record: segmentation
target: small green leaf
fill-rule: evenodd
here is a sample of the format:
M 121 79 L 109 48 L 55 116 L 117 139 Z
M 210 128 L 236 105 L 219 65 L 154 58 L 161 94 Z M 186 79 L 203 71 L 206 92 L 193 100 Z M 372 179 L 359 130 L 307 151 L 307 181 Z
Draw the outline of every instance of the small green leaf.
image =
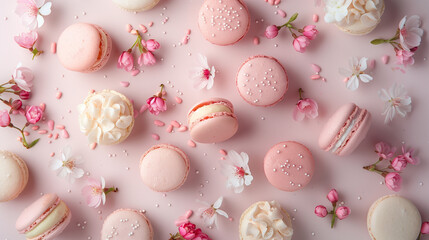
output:
M 387 42 L 387 40 L 383 39 L 375 39 L 371 41 L 371 44 L 376 45 L 382 44 Z
M 30 143 L 28 147 L 27 146 L 28 149 L 33 147 L 39 142 L 40 138 L 38 139 L 37 139 Z
M 298 13 L 296 13 L 292 15 L 288 22 L 289 23 L 290 23 L 297 19 L 298 15 Z

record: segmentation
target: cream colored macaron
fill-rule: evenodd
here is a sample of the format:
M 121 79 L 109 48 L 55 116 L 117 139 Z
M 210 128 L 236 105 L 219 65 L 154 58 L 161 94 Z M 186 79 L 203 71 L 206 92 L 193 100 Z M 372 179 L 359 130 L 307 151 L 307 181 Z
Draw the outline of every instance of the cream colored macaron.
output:
M 20 193 L 24 190 L 28 182 L 29 172 L 26 163 L 17 155 L 11 152 L 7 151 L 0 150 L 0 202 L 4 202 L 12 200 L 18 197 Z
M 119 143 L 123 141 L 128 137 L 132 130 L 134 125 L 134 109 L 129 99 L 122 94 L 112 90 L 104 90 L 100 92 L 92 93 L 85 99 L 84 103 L 78 106 L 80 128 L 81 132 L 88 136 L 89 143 L 96 143 L 104 145 L 110 145 Z
M 158 4 L 160 0 L 113 0 L 113 2 L 122 8 L 128 11 L 134 11 L 138 12 L 141 11 L 145 11 L 151 9 Z
M 275 201 L 261 201 L 253 204 L 246 210 L 242 213 L 240 220 L 239 228 L 240 240 L 254 240 L 265 239 L 288 240 L 292 239 L 293 231 L 291 219 L 288 213 Z
M 367 227 L 372 240 L 416 240 L 420 232 L 421 225 L 422 223 L 420 213 L 414 204 L 405 198 L 395 195 L 388 195 L 380 198 L 372 204 L 368 212 L 367 219 Z

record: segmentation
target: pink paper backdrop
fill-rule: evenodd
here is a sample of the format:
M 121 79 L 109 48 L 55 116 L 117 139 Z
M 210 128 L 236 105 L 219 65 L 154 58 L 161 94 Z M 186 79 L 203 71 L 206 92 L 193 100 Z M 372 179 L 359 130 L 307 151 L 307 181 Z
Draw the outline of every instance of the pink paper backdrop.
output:
M 322 20 L 316 24 L 320 34 L 305 54 L 298 53 L 292 48 L 290 35 L 285 29 L 276 39 L 268 40 L 262 37 L 265 27 L 270 24 L 279 25 L 287 21 L 274 13 L 278 9 L 261 0 L 247 0 L 252 20 L 250 30 L 244 39 L 234 46 L 220 47 L 205 41 L 199 32 L 196 20 L 201 1 L 183 1 L 163 0 L 152 10 L 136 14 L 121 10 L 110 1 L 94 0 L 75 0 L 71 1 L 53 1 L 52 14 L 45 18 L 45 25 L 39 30 L 40 40 L 37 47 L 47 52 L 32 62 L 29 53 L 15 44 L 12 37 L 25 30 L 14 12 L 16 1 L 5 1 L 0 9 L 0 48 L 2 81 L 8 80 L 18 61 L 34 70 L 35 76 L 32 104 L 46 103 L 46 118 L 65 125 L 70 134 L 70 139 L 50 140 L 43 135 L 39 144 L 31 150 L 25 150 L 16 140 L 17 132 L 11 129 L 1 129 L 0 148 L 17 153 L 27 162 L 30 172 L 29 185 L 16 200 L 0 204 L 0 239 L 23 239 L 14 229 L 15 221 L 23 209 L 43 193 L 55 192 L 67 203 L 73 214 L 71 224 L 58 239 L 98 239 L 103 220 L 116 208 L 130 208 L 145 209 L 154 227 L 156 239 L 167 239 L 169 232 L 175 232 L 174 220 L 188 209 L 196 210 L 201 206 L 196 199 L 213 203 L 220 195 L 225 197 L 223 208 L 234 220 L 220 219 L 220 230 L 206 229 L 212 239 L 238 239 L 238 227 L 240 214 L 252 203 L 261 200 L 277 200 L 293 217 L 294 239 L 369 239 L 366 227 L 366 213 L 372 202 L 384 195 L 394 193 L 381 183 L 381 176 L 362 170 L 362 166 L 372 163 L 377 159 L 372 146 L 381 139 L 399 147 L 401 142 L 417 148 L 421 161 L 420 166 L 409 166 L 402 175 L 404 179 L 403 187 L 399 194 L 412 200 L 420 210 L 424 220 L 428 220 L 429 168 L 427 161 L 429 140 L 428 73 L 428 3 L 422 0 L 386 1 L 386 10 L 379 26 L 367 36 L 350 36 L 323 22 L 323 10 L 314 6 L 312 1 L 283 0 L 279 7 L 290 15 L 299 11 L 298 26 L 312 23 L 312 15 L 317 12 Z M 100 146 L 93 150 L 88 147 L 86 137 L 80 134 L 76 106 L 83 101 L 89 90 L 114 89 L 135 100 L 138 109 L 157 90 L 160 83 L 167 85 L 169 110 L 156 117 L 147 112 L 137 118 L 133 133 L 124 143 L 114 146 Z M 61 66 L 56 56 L 49 51 L 51 42 L 55 42 L 64 28 L 76 22 L 87 22 L 101 25 L 113 38 L 113 49 L 111 59 L 103 69 L 95 73 L 85 74 L 68 71 Z M 186 124 L 186 113 L 194 103 L 209 97 L 225 97 L 233 102 L 240 125 L 238 132 L 231 140 L 217 144 L 198 144 L 196 148 L 187 147 L 189 132 L 166 133 L 164 128 L 157 127 L 152 123 L 156 118 L 165 122 L 176 120 Z M 249 57 L 258 54 L 270 55 L 277 58 L 287 69 L 290 85 L 285 99 L 274 107 L 260 108 L 250 106 L 239 95 L 235 86 L 235 75 L 241 63 Z M 263 173 L 263 159 L 266 152 L 272 145 L 284 140 L 295 140 L 307 145 L 315 157 L 316 169 L 312 182 L 301 191 L 290 193 L 277 190 L 268 183 Z M 353 102 L 368 109 L 373 114 L 372 127 L 367 138 L 351 156 L 340 158 L 319 149 L 317 143 L 318 135 L 323 125 L 336 108 L 347 102 Z M 181 147 L 191 158 L 191 169 L 188 180 L 179 190 L 164 195 L 150 190 L 140 180 L 138 167 L 139 159 L 146 149 L 157 143 L 169 143 Z M 67 144 L 73 147 L 73 153 L 86 159 L 82 167 L 94 177 L 104 176 L 108 184 L 119 187 L 119 192 L 108 196 L 107 204 L 97 209 L 88 208 L 79 192 L 85 181 L 79 180 L 73 185 L 55 175 L 48 167 L 51 152 L 58 153 Z M 414 65 L 408 68 L 406 75 L 394 69 L 394 55 L 390 45 L 371 46 L 370 39 L 393 36 L 401 17 L 416 14 L 422 17 L 425 34 Z M 150 67 L 144 67 L 144 72 L 135 77 L 116 67 L 116 60 L 121 52 L 129 47 L 135 39 L 124 30 L 128 22 L 136 27 L 141 23 L 147 25 L 151 20 L 155 23 L 149 30 L 150 35 L 161 43 L 162 47 L 156 54 L 160 63 Z M 225 178 L 221 175 L 219 149 L 242 151 L 249 153 L 254 182 L 242 194 L 236 194 L 225 188 Z M 397 117 L 390 125 L 384 125 L 383 103 L 378 97 L 378 90 L 389 87 L 395 82 L 405 85 L 412 99 L 413 110 L 405 119 Z M 376 67 L 371 73 L 375 81 L 362 85 L 354 92 L 347 90 L 337 69 L 347 66 L 347 60 L 353 56 L 376 59 Z M 337 188 L 341 199 L 353 210 L 349 218 L 337 223 L 335 229 L 329 229 L 329 219 L 321 219 L 314 215 L 314 207 L 319 204 L 329 205 L 325 195 L 332 188 Z M 216 75 L 214 88 L 209 91 L 193 90 L 188 71 L 195 66 L 198 52 L 204 54 L 219 71 Z M 298 122 L 292 121 L 292 111 L 298 98 L 297 90 L 300 86 L 305 90 L 305 96 L 313 98 L 320 104 L 320 115 L 317 119 Z M 310 80 L 312 63 L 320 64 L 326 82 Z M 188 45 L 179 46 L 187 29 L 192 29 Z M 386 53 L 392 57 L 386 66 L 380 60 Z M 261 44 L 256 46 L 252 43 L 255 36 L 261 36 Z M 128 81 L 132 84 L 127 89 L 121 86 L 119 81 Z M 158 142 L 151 138 L 151 133 L 158 133 L 161 138 Z M 183 98 L 183 104 L 175 104 L 174 96 Z M 202 220 L 194 216 L 191 220 L 202 226 Z M 57 91 L 64 92 L 60 101 L 55 98 Z M 35 132 L 31 131 L 30 140 L 40 136 Z M 170 20 L 162 24 L 166 16 Z

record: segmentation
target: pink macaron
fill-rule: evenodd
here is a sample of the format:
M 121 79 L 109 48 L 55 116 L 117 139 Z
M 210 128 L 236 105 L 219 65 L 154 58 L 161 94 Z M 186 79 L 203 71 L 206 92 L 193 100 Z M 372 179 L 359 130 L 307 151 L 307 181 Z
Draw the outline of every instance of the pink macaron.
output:
M 213 98 L 199 103 L 192 107 L 188 114 L 188 123 L 191 137 L 194 141 L 202 143 L 213 143 L 222 142 L 234 136 L 238 129 L 238 122 L 234 112 L 233 106 L 231 102 L 222 98 Z
M 175 190 L 181 187 L 187 179 L 190 167 L 190 162 L 187 156 L 180 148 L 167 144 L 160 144 L 152 147 L 144 153 L 140 160 L 140 173 L 143 183 L 153 190 L 159 192 L 167 192 Z
M 204 38 L 214 44 L 223 46 L 226 45 L 232 45 L 239 41 L 245 36 L 249 29 L 250 25 L 250 15 L 246 6 L 242 0 L 205 0 L 199 12 L 198 21 L 199 28 Z
M 150 222 L 148 218 L 140 211 L 133 209 L 118 209 L 109 215 L 105 220 L 102 227 L 101 234 L 101 240 L 110 239 L 125 239 L 148 240 L 152 240 L 154 235 L 152 227 Z
M 57 55 L 62 65 L 69 70 L 80 72 L 93 72 L 102 68 L 107 62 L 110 56 L 112 45 L 112 41 L 109 35 L 100 27 L 94 24 L 82 23 L 76 23 L 66 28 L 59 37 L 57 45 Z
M 339 108 L 326 123 L 321 132 L 319 138 L 319 144 L 320 148 L 326 151 L 329 151 L 337 155 L 342 156 L 350 154 L 354 151 L 366 136 L 371 126 L 371 114 L 366 109 L 360 108 L 353 103 L 348 103 Z
M 4 202 L 12 200 L 18 197 L 20 193 L 24 190 L 28 182 L 29 172 L 26 163 L 17 155 L 11 152 L 7 151 L 0 150 L 0 202 Z
M 26 239 L 33 240 L 50 240 L 62 233 L 70 222 L 71 218 L 71 212 L 65 203 L 55 194 L 45 194 L 26 208 L 23 211 L 16 221 L 16 228 L 19 233 L 25 234 Z
M 243 99 L 251 105 L 265 107 L 272 106 L 279 102 L 283 99 L 285 94 L 288 89 L 288 77 L 284 68 L 277 59 L 267 56 L 257 55 L 259 56 L 253 56 L 247 59 L 241 66 L 236 77 L 236 85 L 239 93 Z
M 273 146 L 266 154 L 264 161 L 264 168 L 265 174 L 269 182 L 275 187 L 284 191 L 291 192 L 299 190 L 306 186 L 310 181 L 313 175 L 315 167 L 315 163 L 312 155 L 306 146 L 294 141 L 284 141 L 286 142 L 281 142 Z

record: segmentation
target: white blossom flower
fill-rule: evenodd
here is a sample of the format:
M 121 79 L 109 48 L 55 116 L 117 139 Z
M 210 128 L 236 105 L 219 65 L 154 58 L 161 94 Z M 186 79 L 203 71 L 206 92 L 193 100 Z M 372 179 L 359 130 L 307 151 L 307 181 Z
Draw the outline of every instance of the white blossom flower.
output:
M 325 13 L 324 20 L 329 23 L 336 22 L 341 22 L 348 14 L 348 8 L 352 2 L 352 0 L 326 0 L 325 3 Z
M 200 203 L 204 205 L 204 207 L 198 210 L 198 214 L 203 218 L 205 226 L 208 227 L 214 227 L 218 228 L 217 219 L 217 215 L 220 215 L 226 218 L 228 218 L 229 217 L 227 213 L 219 208 L 221 207 L 223 201 L 223 197 L 221 196 L 216 200 L 214 204 L 207 204 L 209 203 L 203 201 L 199 201 Z
M 410 113 L 412 109 L 411 103 L 412 103 L 411 97 L 407 95 L 407 91 L 405 89 L 403 85 L 397 85 L 395 82 L 389 90 L 383 89 L 379 90 L 379 96 L 385 103 L 384 110 L 382 115 L 385 115 L 385 124 L 391 122 L 397 113 L 401 116 L 405 117 L 409 111 Z
M 229 189 L 233 189 L 235 193 L 241 193 L 244 189 L 244 185 L 249 186 L 253 179 L 250 169 L 248 165 L 249 160 L 249 156 L 244 152 L 240 154 L 233 150 L 228 152 L 228 160 L 221 161 L 222 169 L 222 173 L 227 177 L 227 181 L 226 186 Z
M 215 69 L 213 65 L 210 69 L 210 66 L 208 64 L 207 58 L 202 55 L 200 53 L 198 58 L 200 66 L 199 66 L 195 68 L 191 71 L 191 78 L 193 79 L 194 83 L 194 87 L 200 90 L 204 88 L 208 89 L 208 90 L 212 88 L 214 84 L 215 73 Z
M 415 15 L 413 15 L 407 19 L 407 16 L 403 17 L 399 24 L 399 33 L 400 43 L 403 48 L 408 51 L 411 51 L 412 48 L 417 47 L 420 45 L 422 36 L 424 31 L 421 28 L 421 21 L 419 16 Z
M 342 68 L 340 68 L 340 73 L 348 78 L 345 79 L 346 83 L 346 87 L 352 91 L 356 90 L 359 86 L 359 80 L 365 83 L 367 83 L 373 80 L 373 77 L 372 77 L 364 72 L 367 68 L 367 62 L 368 58 L 364 57 L 362 57 L 359 61 L 357 57 L 354 57 L 349 60 L 349 64 L 350 70 Z
M 50 169 L 57 172 L 57 176 L 63 177 L 64 178 L 68 178 L 68 180 L 72 183 L 74 183 L 76 179 L 81 178 L 84 174 L 84 170 L 80 168 L 77 167 L 77 165 L 82 163 L 83 162 L 81 157 L 79 156 L 72 156 L 71 150 L 71 146 L 66 146 L 62 151 L 61 156 L 60 158 L 56 158 L 51 161 L 50 164 Z
M 47 16 L 51 13 L 51 9 L 52 3 L 50 2 L 45 3 L 45 0 L 18 0 L 16 9 L 15 13 L 22 18 L 22 22 L 24 26 L 28 28 L 29 30 L 33 30 L 40 27 L 44 24 L 44 20 L 43 16 Z

